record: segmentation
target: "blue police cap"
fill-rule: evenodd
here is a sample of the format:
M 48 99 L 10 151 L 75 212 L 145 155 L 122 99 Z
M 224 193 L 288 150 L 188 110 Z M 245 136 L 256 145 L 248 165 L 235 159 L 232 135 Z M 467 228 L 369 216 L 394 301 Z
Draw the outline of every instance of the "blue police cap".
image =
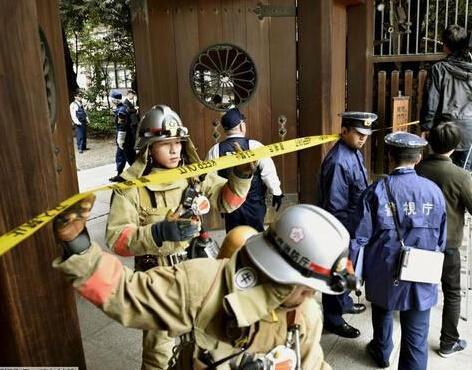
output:
M 393 132 L 385 136 L 384 140 L 386 144 L 394 147 L 406 149 L 419 149 L 424 147 L 428 144 L 426 140 L 414 134 L 406 132 L 400 131 L 396 131 L 398 132 Z
M 366 135 L 372 135 L 372 126 L 373 122 L 377 120 L 377 115 L 373 113 L 365 112 L 344 112 L 339 115 L 342 117 L 342 126 L 345 127 L 354 128 L 360 133 Z
M 229 130 L 237 126 L 240 122 L 245 120 L 245 116 L 240 112 L 238 108 L 231 108 L 224 114 L 221 120 L 221 126 L 222 124 L 224 130 Z
M 111 91 L 110 97 L 116 99 L 122 99 L 122 94 L 118 92 L 114 91 L 112 93 Z

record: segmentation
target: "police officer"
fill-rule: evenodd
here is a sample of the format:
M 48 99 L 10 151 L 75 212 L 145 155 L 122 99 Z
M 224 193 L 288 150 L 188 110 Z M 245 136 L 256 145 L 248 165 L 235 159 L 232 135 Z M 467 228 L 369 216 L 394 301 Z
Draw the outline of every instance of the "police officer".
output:
M 89 121 L 88 117 L 83 105 L 83 93 L 80 89 L 76 94 L 73 101 L 70 105 L 70 112 L 71 118 L 73 122 L 75 130 L 78 152 L 81 153 L 87 149 L 86 140 L 87 142 L 87 125 Z
M 114 105 L 114 110 L 113 110 L 116 129 L 116 139 L 117 147 L 115 160 L 117 168 L 117 175 L 108 180 L 113 182 L 122 181 L 121 174 L 125 167 L 127 161 L 130 166 L 135 161 L 136 153 L 134 149 L 135 143 L 135 139 L 128 110 L 122 101 L 122 94 L 115 91 L 113 91 L 110 96 L 112 104 Z
M 239 225 L 248 225 L 254 228 L 258 231 L 264 231 L 264 219 L 266 212 L 266 204 L 265 199 L 267 188 L 272 196 L 272 205 L 278 211 L 282 203 L 283 196 L 273 159 L 269 158 L 264 158 L 257 162 L 257 167 L 253 177 L 252 184 L 246 200 L 238 210 L 224 215 L 225 219 L 225 224 L 227 232 Z M 240 112 L 238 108 L 230 108 L 223 116 L 221 120 L 221 124 L 225 131 L 226 139 L 212 147 L 208 153 L 207 158 L 212 159 L 235 152 L 235 145 L 239 145 L 243 150 L 254 149 L 263 145 L 260 142 L 246 138 L 246 123 L 245 116 Z M 223 170 L 218 173 L 226 179 L 228 170 Z
M 212 207 L 221 212 L 231 212 L 243 202 L 250 186 L 252 171 L 250 165 L 246 164 L 232 169 L 227 180 L 214 173 L 207 175 L 202 182 L 199 178 L 179 179 L 165 184 L 150 184 L 144 187 L 114 191 L 106 231 L 106 241 L 111 250 L 122 256 L 135 256 L 135 269 L 141 271 L 145 271 L 156 266 L 166 266 L 173 265 L 187 259 L 189 242 L 198 234 L 201 222 L 200 217 L 192 213 L 192 205 Z M 136 147 L 139 152 L 135 163 L 120 175 L 126 180 L 135 178 L 198 161 L 198 156 L 188 134 L 188 129 L 184 127 L 178 114 L 165 105 L 156 105 L 145 114 L 139 126 L 139 135 Z M 143 369 L 157 368 L 166 370 L 174 340 L 162 332 L 145 332 L 143 346 Z
M 374 113 L 354 112 L 345 112 L 341 114 L 342 119 L 341 126 L 341 138 L 328 153 L 321 166 L 319 190 L 319 205 L 339 219 L 351 234 L 353 230 L 354 214 L 361 195 L 368 185 L 368 177 L 362 154 L 360 150 L 366 142 L 371 133 L 372 123 L 378 118 Z M 343 313 L 359 314 L 365 310 L 365 304 L 353 304 L 352 298 L 347 294 L 337 296 L 323 295 L 323 305 L 325 328 L 330 331 L 340 336 L 348 338 L 354 338 L 360 336 L 360 331 L 347 323 L 342 317 Z
M 365 280 L 366 296 L 372 304 L 373 339 L 367 346 L 368 352 L 378 366 L 384 368 L 389 367 L 389 358 L 393 349 L 392 332 L 394 311 L 400 311 L 401 337 L 399 370 L 427 370 L 428 344 L 427 340 L 429 327 L 430 308 L 437 303 L 437 284 L 398 281 L 398 265 L 401 248 L 400 237 L 404 239 L 404 245 L 426 250 L 444 250 L 446 239 L 446 220 L 445 201 L 440 189 L 431 181 L 416 174 L 414 167 L 421 159 L 421 152 L 427 142 L 418 136 L 404 132 L 394 132 L 385 137 L 393 170 L 386 179 L 381 179 L 372 184 L 363 194 L 356 219 L 360 221 L 355 229 L 350 248 L 351 259 L 357 264 L 363 265 L 362 274 Z M 396 230 L 394 217 L 398 220 L 400 234 Z M 395 204 L 392 208 L 389 199 Z
M 130 141 L 134 145 L 136 138 L 136 134 L 138 125 L 140 120 L 138 111 L 138 107 L 135 106 L 136 98 L 136 93 L 133 89 L 129 89 L 126 96 L 123 101 L 123 103 L 126 107 L 128 113 L 131 130 L 129 130 L 129 134 L 131 134 Z
M 56 235 L 63 241 L 64 255 L 54 262 L 54 266 L 63 272 L 81 294 L 110 316 L 126 326 L 144 329 L 169 330 L 172 336 L 186 336 L 195 346 L 193 369 L 214 368 L 223 369 L 260 369 L 279 368 L 274 363 L 285 369 L 331 369 L 324 361 L 320 341 L 322 326 L 320 309 L 312 296 L 315 290 L 330 294 L 337 294 L 355 287 L 356 280 L 347 264 L 349 234 L 338 220 L 323 210 L 311 205 L 296 205 L 285 210 L 266 232 L 252 236 L 243 247 L 228 260 L 198 259 L 183 262 L 172 267 L 159 267 L 143 273 L 134 273 L 122 265 L 118 258 L 101 250 L 97 244 L 91 243 L 84 227 L 93 199 L 85 199 L 80 208 L 71 209 L 56 221 Z

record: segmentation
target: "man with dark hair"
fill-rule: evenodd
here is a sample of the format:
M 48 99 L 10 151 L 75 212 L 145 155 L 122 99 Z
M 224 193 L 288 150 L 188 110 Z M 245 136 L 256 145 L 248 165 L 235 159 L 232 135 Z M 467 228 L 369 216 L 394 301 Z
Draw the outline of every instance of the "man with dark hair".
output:
M 354 214 L 361 195 L 368 185 L 368 177 L 362 154 L 360 150 L 366 142 L 372 132 L 371 128 L 372 124 L 377 118 L 376 114 L 360 112 L 343 112 L 342 117 L 341 138 L 329 152 L 322 163 L 320 175 L 318 205 L 337 217 L 351 234 L 353 230 Z M 350 338 L 357 338 L 361 332 L 347 323 L 342 317 L 343 313 L 362 313 L 365 309 L 365 305 L 353 304 L 352 298 L 347 294 L 336 296 L 330 296 L 323 294 L 322 298 L 324 313 L 324 325 L 327 330 L 343 337 Z
M 469 170 L 472 162 L 471 154 L 472 140 L 472 101 L 469 97 L 472 93 L 472 56 L 469 49 L 469 38 L 465 29 L 457 25 L 450 25 L 443 33 L 444 51 L 447 55 L 446 59 L 433 65 L 426 86 L 426 97 L 422 108 L 420 120 L 422 131 L 428 131 L 441 122 L 454 121 L 462 131 L 462 140 L 451 157 L 454 163 Z
M 427 142 L 418 136 L 404 132 L 395 132 L 386 136 L 385 141 L 389 149 L 389 156 L 393 170 L 387 177 L 376 181 L 363 193 L 355 218 L 358 223 L 351 238 L 350 253 L 351 260 L 356 264 L 356 269 L 364 278 L 367 298 L 372 304 L 373 339 L 367 346 L 368 353 L 380 368 L 390 367 L 389 358 L 393 348 L 393 311 L 400 311 L 401 335 L 400 356 L 398 370 L 426 370 L 428 354 L 428 338 L 430 310 L 437 302 L 437 284 L 421 283 L 401 280 L 398 275 L 398 266 L 400 253 L 403 247 L 400 239 L 404 239 L 404 244 L 413 248 L 432 251 L 444 251 L 446 239 L 446 214 L 444 198 L 439 188 L 432 182 L 416 174 L 414 167 L 421 159 L 421 153 Z
M 429 134 L 429 143 L 434 153 L 429 156 L 417 166 L 418 174 L 431 180 L 439 186 L 445 197 L 447 209 L 447 240 L 441 281 L 444 298 L 439 354 L 443 357 L 448 357 L 460 351 L 464 350 L 467 344 L 465 340 L 459 338 L 459 334 L 457 329 L 460 313 L 461 294 L 460 289 L 460 268 L 461 262 L 459 249 L 462 243 L 465 208 L 472 214 L 472 179 L 470 173 L 452 163 L 450 157 L 460 140 L 460 131 L 454 123 L 446 122 L 434 127 Z

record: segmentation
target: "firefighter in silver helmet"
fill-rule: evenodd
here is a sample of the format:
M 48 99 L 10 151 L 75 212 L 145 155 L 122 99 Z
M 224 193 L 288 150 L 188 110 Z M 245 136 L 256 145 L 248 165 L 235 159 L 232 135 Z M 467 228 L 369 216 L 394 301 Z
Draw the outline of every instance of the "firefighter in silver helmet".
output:
M 237 251 L 228 259 L 202 259 L 185 261 L 172 267 L 164 266 L 149 270 L 144 273 L 134 273 L 120 263 L 119 259 L 104 251 L 89 239 L 85 228 L 85 219 L 89 213 L 93 199 L 85 199 L 79 209 L 75 208 L 60 216 L 55 226 L 56 233 L 64 248 L 64 254 L 54 262 L 54 267 L 64 272 L 81 294 L 113 318 L 127 326 L 144 329 L 169 330 L 171 336 L 185 336 L 194 346 L 192 369 L 272 369 L 276 368 L 314 370 L 331 368 L 325 362 L 320 344 L 322 317 L 320 308 L 312 296 L 315 290 L 329 294 L 340 294 L 359 287 L 347 257 L 350 234 L 334 216 L 315 206 L 301 204 L 286 209 L 266 231 L 249 237 L 242 248 L 230 247 Z
M 145 187 L 114 191 L 106 231 L 106 242 L 112 251 L 122 256 L 135 256 L 135 270 L 144 271 L 156 266 L 171 266 L 188 259 L 187 249 L 191 240 L 199 234 L 201 222 L 201 214 L 196 214 L 195 209 L 203 214 L 213 207 L 220 212 L 231 212 L 239 207 L 244 201 L 251 183 L 252 169 L 246 164 L 234 168 L 228 181 L 214 174 L 208 174 L 202 182 L 199 178 L 177 179 L 170 183 L 150 184 Z M 147 112 L 140 122 L 136 146 L 138 157 L 132 166 L 122 173 L 121 178 L 127 180 L 187 164 L 199 161 L 197 153 L 188 134 L 188 130 L 183 124 L 178 114 L 166 105 L 156 105 Z M 163 332 L 150 331 L 144 333 L 143 346 L 143 369 L 166 369 L 175 341 Z

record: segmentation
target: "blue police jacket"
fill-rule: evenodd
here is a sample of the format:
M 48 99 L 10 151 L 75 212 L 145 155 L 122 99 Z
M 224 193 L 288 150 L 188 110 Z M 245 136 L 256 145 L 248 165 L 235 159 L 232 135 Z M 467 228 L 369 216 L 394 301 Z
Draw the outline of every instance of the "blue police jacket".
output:
M 392 212 L 388 204 L 388 197 L 383 178 L 372 184 L 362 196 L 357 215 L 358 224 L 350 244 L 350 258 L 356 265 L 356 272 L 362 264 L 361 274 L 365 280 L 366 298 L 373 303 L 386 309 L 403 311 L 413 309 L 422 311 L 430 308 L 437 303 L 437 284 L 432 284 L 401 281 L 396 286 L 395 281 L 401 247 L 395 225 Z M 408 168 L 400 168 L 393 171 L 386 179 L 393 197 L 399 219 L 400 229 L 405 245 L 426 250 L 437 250 L 444 251 L 447 236 L 446 227 L 446 213 L 444 197 L 440 189 L 431 181 L 417 175 L 414 169 Z
M 347 229 L 352 234 L 354 225 L 354 215 L 362 193 L 368 187 L 368 177 L 362 153 L 358 149 L 353 149 L 346 145 L 343 140 L 339 140 L 326 156 L 321 166 L 319 190 L 319 206 L 334 215 Z
M 128 111 L 126 106 L 122 103 L 119 103 L 116 107 L 113 112 L 115 116 L 115 123 L 117 131 L 125 131 L 127 132 L 131 130 L 129 119 Z

